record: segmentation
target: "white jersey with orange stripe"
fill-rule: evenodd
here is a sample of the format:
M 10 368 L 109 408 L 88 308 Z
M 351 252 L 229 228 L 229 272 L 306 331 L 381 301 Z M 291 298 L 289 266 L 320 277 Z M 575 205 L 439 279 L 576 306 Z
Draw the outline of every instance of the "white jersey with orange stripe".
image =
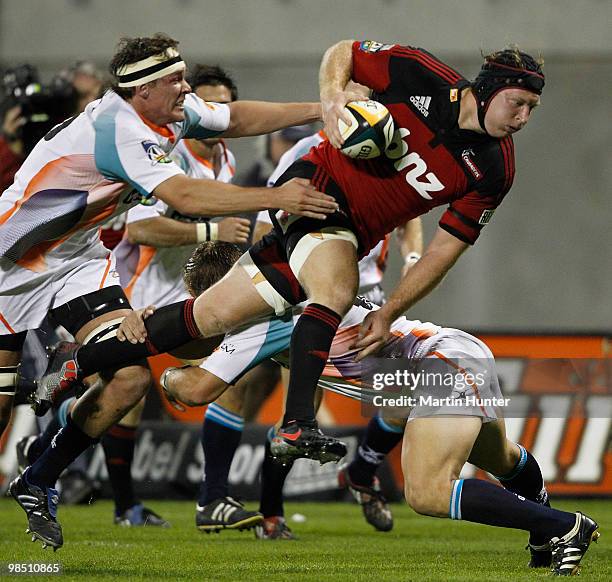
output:
M 159 307 L 188 298 L 189 294 L 184 286 L 182 275 L 184 265 L 197 245 L 186 245 L 158 248 L 130 243 L 125 237 L 113 251 L 117 259 L 117 267 L 122 285 L 133 308 L 136 309 L 152 305 Z M 178 143 L 171 156 L 187 175 L 195 178 L 216 180 L 227 183 L 233 179 L 236 165 L 235 158 L 223 141 L 219 141 L 220 154 L 215 168 L 211 162 L 197 155 L 189 145 L 189 141 L 185 140 Z M 163 216 L 184 222 L 205 222 L 205 217 L 184 216 L 160 200 L 151 205 L 138 205 L 128 211 L 127 225 L 141 220 Z
M 354 362 L 358 350 L 352 347 L 358 335 L 360 327 L 368 313 L 379 307 L 358 296 L 354 305 L 341 322 L 332 343 L 326 364 L 318 383 L 321 388 L 393 412 L 393 416 L 406 416 L 408 420 L 434 415 L 476 416 L 487 422 L 497 420 L 503 397 L 500 388 L 493 355 L 487 346 L 477 338 L 463 331 L 400 317 L 392 323 L 390 337 L 375 358 Z M 226 335 L 219 347 L 200 364 L 200 368 L 214 375 L 227 384 L 233 384 L 243 375 L 263 360 L 271 357 L 288 368 L 290 360 L 289 349 L 292 332 L 301 312 L 300 305 L 284 317 L 273 317 L 260 320 Z M 383 370 L 379 358 L 397 360 L 397 370 L 408 370 L 407 364 L 418 366 L 415 370 L 431 373 L 414 394 L 425 399 L 409 405 L 395 402 L 398 392 L 390 391 L 385 394 L 370 383 L 375 372 Z M 391 397 L 391 405 L 376 401 L 381 396 Z M 442 399 L 438 402 L 428 400 L 429 396 Z
M 284 365 L 288 364 L 289 357 L 288 350 L 293 329 L 303 310 L 298 306 L 285 316 L 265 318 L 227 334 L 220 346 L 199 366 L 230 384 L 235 383 L 240 377 L 261 362 L 271 357 Z M 358 296 L 353 306 L 342 320 L 333 340 L 328 359 L 321 380 L 354 383 L 361 382 L 362 365 L 354 360 L 357 350 L 351 347 L 356 340 L 361 324 L 369 312 L 380 308 Z M 443 328 L 434 324 L 400 317 L 394 321 L 391 327 L 391 336 L 382 350 L 381 355 L 388 357 L 412 358 L 423 340 L 435 335 Z
M 389 242 L 389 234 L 381 241 L 359 262 L 360 294 L 365 294 L 373 287 L 381 283 L 386 265 Z M 273 187 L 276 182 L 293 163 L 308 153 L 312 148 L 316 147 L 326 139 L 324 132 L 320 131 L 312 135 L 302 139 L 284 153 L 274 171 L 268 179 L 268 186 Z M 257 221 L 271 224 L 268 211 L 261 211 L 258 216 Z
M 232 181 L 236 172 L 236 160 L 234 155 L 227 147 L 224 140 L 220 140 L 218 144 L 219 150 L 218 162 L 214 168 L 212 162 L 199 156 L 192 148 L 187 140 L 179 142 L 173 152 L 172 157 L 188 175 L 195 178 L 212 179 L 227 183 Z
M 184 171 L 168 156 L 182 137 L 206 138 L 221 134 L 229 125 L 229 110 L 227 105 L 206 103 L 193 94 L 186 95 L 184 109 L 186 118 L 183 122 L 157 127 L 140 117 L 131 105 L 111 90 L 101 98 L 89 104 L 83 113 L 55 127 L 37 144 L 16 175 L 14 184 L 0 197 L 0 255 L 3 271 L 16 264 L 36 273 L 60 268 L 63 262 L 98 244 L 97 227 L 110 218 L 124 212 L 151 194 L 160 183 Z

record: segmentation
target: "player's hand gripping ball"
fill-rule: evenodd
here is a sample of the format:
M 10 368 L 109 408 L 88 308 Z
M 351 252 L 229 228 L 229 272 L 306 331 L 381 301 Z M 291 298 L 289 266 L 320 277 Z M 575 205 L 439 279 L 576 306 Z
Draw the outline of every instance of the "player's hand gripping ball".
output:
M 356 101 L 348 103 L 345 108 L 351 118 L 351 124 L 347 125 L 341 118 L 338 123 L 340 132 L 345 141 L 340 150 L 343 154 L 356 159 L 369 159 L 378 157 L 383 153 L 392 141 L 394 132 L 394 122 L 387 108 L 377 101 L 370 100 L 366 101 Z

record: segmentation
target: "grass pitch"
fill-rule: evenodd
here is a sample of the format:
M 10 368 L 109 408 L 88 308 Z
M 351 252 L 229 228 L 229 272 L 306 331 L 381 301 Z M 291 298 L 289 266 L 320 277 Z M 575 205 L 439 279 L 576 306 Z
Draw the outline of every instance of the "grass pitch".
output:
M 60 507 L 59 516 L 64 530 L 65 546 L 57 552 L 42 550 L 40 542 L 33 544 L 24 532 L 26 525 L 25 516 L 12 500 L 0 499 L 0 563 L 2 580 L 31 579 L 25 576 L 11 577 L 6 575 L 6 563 L 11 562 L 61 563 L 62 575 L 31 577 L 37 580 L 157 580 L 240 581 L 267 580 L 271 582 L 333 581 L 464 580 L 541 580 L 551 578 L 548 571 L 527 569 L 526 533 L 465 523 L 417 516 L 405 505 L 394 505 L 395 527 L 390 533 L 377 532 L 364 522 L 359 507 L 347 503 L 287 504 L 287 517 L 299 512 L 307 518 L 304 523 L 288 522 L 300 540 L 275 542 L 255 540 L 252 532 L 225 531 L 219 534 L 202 535 L 194 526 L 194 502 L 147 501 L 147 505 L 173 523 L 170 529 L 142 528 L 120 528 L 112 524 L 112 504 L 105 500 L 89 506 Z M 569 510 L 580 509 L 597 520 L 603 535 L 599 543 L 591 547 L 583 563 L 582 580 L 612 580 L 612 501 L 589 500 L 555 502 L 557 507 Z

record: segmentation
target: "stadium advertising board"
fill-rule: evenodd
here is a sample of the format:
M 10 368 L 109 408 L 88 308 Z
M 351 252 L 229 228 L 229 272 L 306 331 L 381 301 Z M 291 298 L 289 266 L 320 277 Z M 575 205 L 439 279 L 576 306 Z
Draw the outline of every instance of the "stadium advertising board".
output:
M 495 334 L 480 335 L 496 356 L 497 368 L 504 396 L 510 397 L 520 413 L 506 419 L 508 437 L 529 448 L 539 461 L 550 493 L 556 495 L 583 496 L 612 496 L 612 376 L 611 339 L 602 335 L 547 336 Z M 203 462 L 199 433 L 205 407 L 190 409 L 183 413 L 176 411 L 162 398 L 168 416 L 180 422 L 144 422 L 139 432 L 134 464 L 134 479 L 143 496 L 188 496 L 194 494 L 202 477 Z M 237 495 L 250 499 L 257 498 L 259 473 L 263 457 L 263 445 L 267 426 L 276 422 L 281 403 L 281 392 L 278 388 L 264 406 L 258 417 L 261 426 L 248 426 L 230 472 L 230 481 Z M 286 485 L 287 496 L 324 499 L 335 499 L 335 465 L 320 466 L 305 460 L 298 463 Z M 331 393 L 326 395 L 321 413 L 325 423 L 335 425 L 337 430 L 331 433 L 346 436 L 350 456 L 358 441 L 360 429 L 367 421 L 358 402 Z M 34 431 L 34 421 L 23 407 L 18 407 L 13 419 L 13 429 L 6 433 L 0 445 L 0 479 L 15 473 L 14 444 L 19 437 Z M 388 479 L 382 479 L 388 496 L 394 499 L 403 488 L 398 449 L 389 456 Z M 106 473 L 102 451 L 98 447 L 92 454 L 87 469 L 91 476 L 105 481 Z M 167 366 L 176 364 L 176 360 L 163 354 L 150 360 L 155 379 Z M 463 476 L 485 476 L 470 465 L 465 465 Z

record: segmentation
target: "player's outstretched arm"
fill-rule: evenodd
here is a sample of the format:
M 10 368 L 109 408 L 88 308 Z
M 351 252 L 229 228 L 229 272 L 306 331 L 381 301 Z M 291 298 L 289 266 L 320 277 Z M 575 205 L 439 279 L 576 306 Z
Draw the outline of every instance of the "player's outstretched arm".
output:
M 214 216 L 225 216 L 238 213 L 280 208 L 290 213 L 322 220 L 329 214 L 335 212 L 339 206 L 332 197 L 317 191 L 307 180 L 295 178 L 276 188 L 246 188 L 213 180 L 197 179 L 181 175 L 176 175 L 161 183 L 153 192 L 155 196 L 182 213 L 191 215 Z
M 239 137 L 260 135 L 288 127 L 310 123 L 321 120 L 321 103 L 278 103 L 258 101 L 236 101 L 229 104 L 230 114 L 230 121 L 228 129 L 222 133 L 223 137 Z
M 324 55 L 320 66 L 319 79 L 320 93 L 324 130 L 331 144 L 337 148 L 341 146 L 343 142 L 338 126 L 338 121 L 341 117 L 350 126 L 351 120 L 343 107 L 350 102 L 364 99 L 365 95 L 363 89 L 358 91 L 354 85 L 349 84 L 352 72 L 352 40 L 343 40 L 329 48 Z
M 226 218 L 219 222 L 215 223 L 212 229 L 204 223 L 189 223 L 162 216 L 130 222 L 127 227 L 127 237 L 129 242 L 133 244 L 140 244 L 160 248 L 196 244 L 210 240 L 219 240 L 234 243 L 246 243 L 250 232 L 250 221 L 244 218 L 232 217 Z
M 388 302 L 380 309 L 367 315 L 361 327 L 358 341 L 354 345 L 361 350 L 356 360 L 360 360 L 367 356 L 377 352 L 384 344 L 388 338 L 390 326 L 394 320 L 435 288 L 469 245 L 439 227 L 436 234 L 419 261 L 407 272 L 389 298 Z

